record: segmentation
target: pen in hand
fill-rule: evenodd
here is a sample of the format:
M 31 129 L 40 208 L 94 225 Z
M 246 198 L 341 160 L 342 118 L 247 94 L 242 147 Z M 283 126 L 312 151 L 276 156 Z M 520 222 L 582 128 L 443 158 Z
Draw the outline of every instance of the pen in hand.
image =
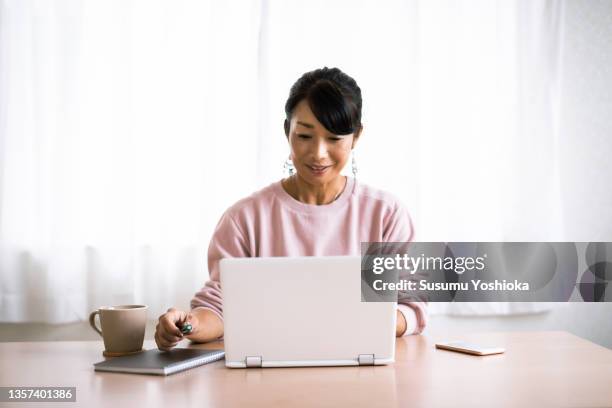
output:
M 180 323 L 177 325 L 183 335 L 187 335 L 191 333 L 192 331 L 192 325 L 186 319 L 184 322 Z
M 160 316 L 155 330 L 155 340 L 159 350 L 168 351 L 187 337 L 189 338 L 198 331 L 198 320 L 197 316 L 187 311 L 178 310 L 174 308 L 170 308 L 167 312 Z

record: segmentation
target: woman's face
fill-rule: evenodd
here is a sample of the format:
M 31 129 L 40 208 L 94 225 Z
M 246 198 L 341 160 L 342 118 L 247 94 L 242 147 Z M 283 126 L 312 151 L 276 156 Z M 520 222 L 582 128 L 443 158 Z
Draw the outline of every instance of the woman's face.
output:
M 305 99 L 296 105 L 290 122 L 288 138 L 291 150 L 291 158 L 299 176 L 310 184 L 327 184 L 337 178 L 349 159 L 351 150 L 358 139 L 360 131 L 346 135 L 337 135 L 329 132 L 316 118 Z

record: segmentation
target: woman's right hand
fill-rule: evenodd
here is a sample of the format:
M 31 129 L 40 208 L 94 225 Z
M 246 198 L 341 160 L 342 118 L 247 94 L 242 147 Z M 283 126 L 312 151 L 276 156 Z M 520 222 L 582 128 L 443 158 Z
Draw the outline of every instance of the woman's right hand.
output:
M 196 316 L 189 312 L 178 310 L 174 308 L 170 308 L 168 311 L 160 316 L 156 327 L 155 340 L 157 345 L 160 350 L 167 351 L 176 346 L 185 336 L 179 328 L 183 323 L 187 322 L 192 325 L 192 329 L 191 333 L 195 332 L 198 325 L 198 320 Z

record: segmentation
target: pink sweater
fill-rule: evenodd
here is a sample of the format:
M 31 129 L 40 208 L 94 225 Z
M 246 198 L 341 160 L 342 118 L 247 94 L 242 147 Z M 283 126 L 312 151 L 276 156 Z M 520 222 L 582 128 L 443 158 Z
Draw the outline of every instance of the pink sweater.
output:
M 219 269 L 219 259 L 226 257 L 255 257 L 361 255 L 360 242 L 407 242 L 413 240 L 414 232 L 409 214 L 396 198 L 390 194 L 358 183 L 354 178 L 349 177 L 345 188 L 336 201 L 326 205 L 312 205 L 297 201 L 286 192 L 279 181 L 271 184 L 234 204 L 223 215 L 217 225 L 208 250 L 208 264 L 210 279 L 191 301 L 191 308 L 208 308 L 222 317 L 223 308 Z M 427 321 L 426 302 L 407 302 L 397 306 L 407 321 L 406 335 L 422 333 Z

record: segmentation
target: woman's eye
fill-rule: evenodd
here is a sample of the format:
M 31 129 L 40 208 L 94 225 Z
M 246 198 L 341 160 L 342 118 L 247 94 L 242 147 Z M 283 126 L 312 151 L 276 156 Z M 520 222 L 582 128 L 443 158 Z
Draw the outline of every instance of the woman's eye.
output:
M 311 138 L 311 136 L 303 134 L 298 134 L 298 138 L 299 137 L 303 139 L 307 139 Z
M 342 139 L 340 138 L 330 138 L 331 141 L 336 142 Z

